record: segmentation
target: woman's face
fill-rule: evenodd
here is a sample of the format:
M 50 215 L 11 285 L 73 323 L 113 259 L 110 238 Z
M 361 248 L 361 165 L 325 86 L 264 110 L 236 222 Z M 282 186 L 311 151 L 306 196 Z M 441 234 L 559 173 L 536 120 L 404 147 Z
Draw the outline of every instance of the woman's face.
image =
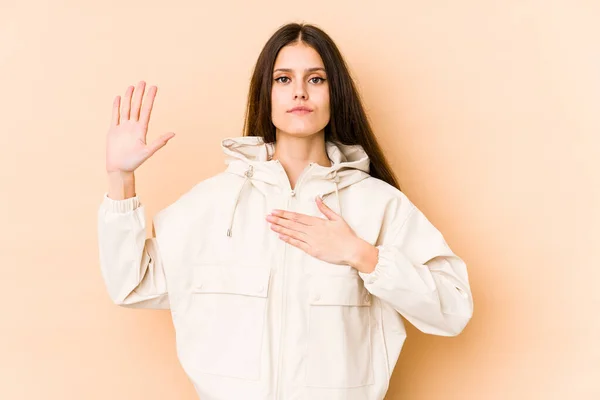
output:
M 329 89 L 323 62 L 319 54 L 311 47 L 303 43 L 296 43 L 282 48 L 277 56 L 274 67 L 272 89 L 272 121 L 276 128 L 278 133 L 301 137 L 321 133 L 330 120 Z M 292 110 L 296 107 L 304 107 L 308 110 Z

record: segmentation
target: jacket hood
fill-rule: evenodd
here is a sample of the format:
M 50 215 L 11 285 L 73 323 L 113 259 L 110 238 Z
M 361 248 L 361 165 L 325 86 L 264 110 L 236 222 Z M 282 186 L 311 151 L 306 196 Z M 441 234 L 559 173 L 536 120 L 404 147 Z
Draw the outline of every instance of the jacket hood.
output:
M 297 194 L 303 198 L 313 198 L 318 195 L 324 197 L 335 192 L 337 203 L 337 213 L 341 215 L 342 211 L 339 196 L 339 191 L 370 176 L 369 174 L 370 160 L 367 154 L 361 145 L 346 145 L 331 141 L 326 141 L 326 150 L 332 165 L 328 167 L 322 166 L 316 163 L 311 163 L 306 167 L 293 190 L 284 169 L 278 160 L 272 160 L 275 148 L 275 143 L 265 143 L 262 137 L 254 136 L 228 137 L 222 140 L 221 146 L 225 156 L 226 171 L 245 178 L 236 197 L 231 216 L 231 222 L 227 234 L 231 237 L 231 228 L 238 201 L 242 192 L 248 183 L 260 191 L 264 191 L 265 185 L 275 185 L 283 192 L 288 191 L 292 196 L 296 196 L 296 190 L 301 183 L 303 192 Z

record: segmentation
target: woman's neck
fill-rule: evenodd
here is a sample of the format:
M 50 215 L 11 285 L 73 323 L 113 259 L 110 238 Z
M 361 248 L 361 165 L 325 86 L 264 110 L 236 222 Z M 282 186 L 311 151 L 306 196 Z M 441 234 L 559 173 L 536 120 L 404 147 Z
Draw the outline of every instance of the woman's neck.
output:
M 272 159 L 277 160 L 281 163 L 289 179 L 292 188 L 295 188 L 296 181 L 302 172 L 310 162 L 324 166 L 329 167 L 332 163 L 328 156 L 323 132 L 304 137 L 300 137 L 277 132 Z

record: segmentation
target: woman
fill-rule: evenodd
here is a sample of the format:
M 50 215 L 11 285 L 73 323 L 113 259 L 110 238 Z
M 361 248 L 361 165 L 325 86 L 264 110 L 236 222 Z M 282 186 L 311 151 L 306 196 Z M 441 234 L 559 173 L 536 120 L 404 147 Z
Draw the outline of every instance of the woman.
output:
M 177 350 L 180 361 L 202 400 L 383 399 L 406 335 L 401 315 L 423 332 L 447 336 L 459 335 L 472 316 L 473 305 L 465 263 L 451 251 L 442 235 L 402 193 L 374 137 L 354 85 L 338 49 L 328 35 L 312 25 L 287 24 L 274 33 L 260 53 L 250 86 L 244 136 L 222 140 L 227 170 L 200 182 L 153 218 L 155 236 L 147 239 L 144 208 L 135 192 L 133 171 L 175 135 L 169 132 L 152 144 L 146 144 L 146 132 L 157 88 L 151 86 L 143 103 L 144 82 L 128 89 L 122 103 L 117 95 L 107 142 L 107 168 L 110 186 L 99 209 L 99 239 L 101 271 L 113 302 L 124 307 L 170 309 L 176 331 Z

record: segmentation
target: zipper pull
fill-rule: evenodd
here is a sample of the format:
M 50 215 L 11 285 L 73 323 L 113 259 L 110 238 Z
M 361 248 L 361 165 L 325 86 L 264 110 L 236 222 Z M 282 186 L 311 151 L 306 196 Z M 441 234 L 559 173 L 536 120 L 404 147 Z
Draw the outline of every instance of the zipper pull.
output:
M 290 196 L 293 197 L 297 194 L 296 193 L 295 190 L 291 190 L 290 192 Z

